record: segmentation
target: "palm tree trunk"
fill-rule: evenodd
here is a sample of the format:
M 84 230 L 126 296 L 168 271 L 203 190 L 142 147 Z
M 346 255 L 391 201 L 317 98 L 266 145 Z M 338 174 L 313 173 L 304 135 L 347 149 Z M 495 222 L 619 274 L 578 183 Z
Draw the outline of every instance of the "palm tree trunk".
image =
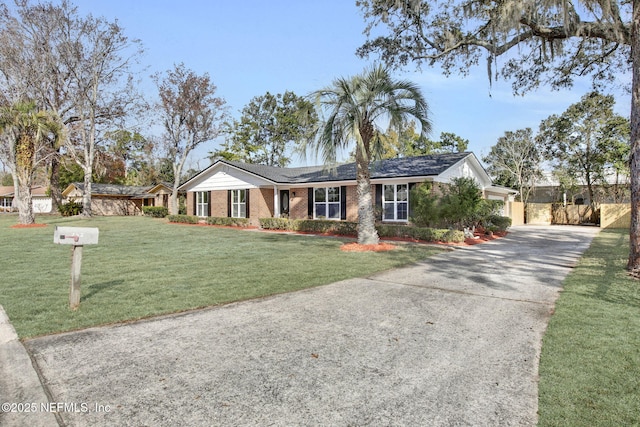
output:
M 15 194 L 15 198 L 19 214 L 19 224 L 35 224 L 35 217 L 33 209 L 31 186 L 31 172 L 22 170 L 17 173 L 18 179 L 17 193 Z
M 370 178 L 370 172 L 368 159 L 360 145 L 356 146 L 356 176 L 357 188 L 358 210 L 358 244 L 379 244 L 379 237 L 375 225 L 375 219 L 374 208 Z

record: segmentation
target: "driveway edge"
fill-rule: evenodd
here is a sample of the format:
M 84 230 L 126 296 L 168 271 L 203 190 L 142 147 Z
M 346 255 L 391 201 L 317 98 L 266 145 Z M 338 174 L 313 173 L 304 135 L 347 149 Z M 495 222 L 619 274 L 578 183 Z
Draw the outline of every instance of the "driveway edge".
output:
M 0 424 L 5 427 L 17 427 L 27 425 L 37 427 L 43 427 L 60 426 L 53 412 L 47 411 L 49 400 L 27 350 L 19 339 L 15 330 L 4 310 L 0 304 L 0 402 L 2 406 L 0 413 Z

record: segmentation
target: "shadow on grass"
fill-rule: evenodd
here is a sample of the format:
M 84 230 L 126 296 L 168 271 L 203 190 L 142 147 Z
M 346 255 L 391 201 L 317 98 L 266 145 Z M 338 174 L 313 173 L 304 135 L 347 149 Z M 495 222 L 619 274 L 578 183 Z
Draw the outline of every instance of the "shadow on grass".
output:
M 97 294 L 106 290 L 110 290 L 119 286 L 124 285 L 125 281 L 121 279 L 116 280 L 95 284 L 88 286 L 89 290 L 86 294 L 81 297 L 81 301 L 84 301 L 90 299 Z
M 595 255 L 600 259 L 605 261 L 604 265 L 601 269 L 602 274 L 597 279 L 597 285 L 593 287 L 587 285 L 584 295 L 590 298 L 609 303 L 627 306 L 633 308 L 640 308 L 640 282 L 626 275 L 625 266 L 626 247 L 628 247 L 628 236 L 624 235 L 620 235 L 617 239 L 609 241 L 601 253 Z M 625 248 L 624 252 L 619 248 Z

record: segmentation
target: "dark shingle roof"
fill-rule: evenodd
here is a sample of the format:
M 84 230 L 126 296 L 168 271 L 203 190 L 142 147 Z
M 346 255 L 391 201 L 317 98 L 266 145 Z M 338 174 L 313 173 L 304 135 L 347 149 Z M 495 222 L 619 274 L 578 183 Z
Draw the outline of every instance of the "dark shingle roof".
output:
M 104 184 L 92 183 L 91 187 L 92 189 L 92 195 L 107 195 L 116 196 L 141 197 L 147 194 L 148 190 L 153 186 L 132 186 L 112 184 Z M 74 183 L 73 185 L 80 191 L 84 192 L 84 183 Z
M 283 168 L 223 160 L 219 161 L 226 163 L 276 183 L 289 184 L 295 184 L 316 182 L 356 180 L 356 163 L 341 164 L 334 167 L 317 166 L 288 168 Z M 464 152 L 462 153 L 451 153 L 402 158 L 388 159 L 375 162 L 371 165 L 371 179 L 420 176 L 434 176 L 440 174 L 472 153 Z

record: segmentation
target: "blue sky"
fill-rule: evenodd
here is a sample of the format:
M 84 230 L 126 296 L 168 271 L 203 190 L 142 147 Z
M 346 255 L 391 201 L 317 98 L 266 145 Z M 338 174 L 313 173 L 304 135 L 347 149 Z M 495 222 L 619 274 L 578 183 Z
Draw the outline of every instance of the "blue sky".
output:
M 375 61 L 357 58 L 355 51 L 366 39 L 362 32 L 365 26 L 362 15 L 353 0 L 241 0 L 236 2 L 211 0 L 72 0 L 81 12 L 118 20 L 129 37 L 140 39 L 145 49 L 141 62 L 148 67 L 142 74 L 142 89 L 150 100 L 154 99 L 155 88 L 149 77 L 153 73 L 167 71 L 179 62 L 198 73 L 208 72 L 217 87 L 217 95 L 225 98 L 232 114 L 239 118 L 239 112 L 254 96 L 291 90 L 301 96 L 328 85 L 336 78 L 360 73 Z M 544 88 L 521 97 L 513 96 L 509 82 L 497 81 L 490 89 L 485 66 L 479 66 L 467 78 L 443 76 L 439 68 L 417 71 L 413 68 L 395 73 L 398 78 L 409 79 L 420 85 L 430 104 L 433 126 L 432 138 L 437 140 L 441 132 L 452 132 L 470 141 L 469 148 L 481 159 L 505 132 L 530 127 L 536 130 L 540 122 L 552 114 L 560 114 L 589 90 L 589 84 L 578 85 L 572 90 L 552 92 Z M 193 155 L 188 166 L 201 169 L 209 165 L 207 153 L 217 148 L 221 140 L 202 145 Z M 617 100 L 616 112 L 628 118 L 630 110 L 630 96 L 614 92 Z M 319 160 L 294 157 L 295 165 L 317 164 Z

